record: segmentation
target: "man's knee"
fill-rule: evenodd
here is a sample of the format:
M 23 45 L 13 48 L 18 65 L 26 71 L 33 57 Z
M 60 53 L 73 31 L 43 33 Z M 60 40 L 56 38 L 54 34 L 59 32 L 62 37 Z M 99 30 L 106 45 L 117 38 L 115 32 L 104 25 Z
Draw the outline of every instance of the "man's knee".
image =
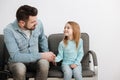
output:
M 37 64 L 40 69 L 41 70 L 45 70 L 45 71 L 49 69 L 49 62 L 48 61 L 44 59 L 40 59 L 37 63 Z
M 9 66 L 10 70 L 13 74 L 19 75 L 23 76 L 21 75 L 25 75 L 26 71 L 26 66 L 22 63 L 14 63 Z

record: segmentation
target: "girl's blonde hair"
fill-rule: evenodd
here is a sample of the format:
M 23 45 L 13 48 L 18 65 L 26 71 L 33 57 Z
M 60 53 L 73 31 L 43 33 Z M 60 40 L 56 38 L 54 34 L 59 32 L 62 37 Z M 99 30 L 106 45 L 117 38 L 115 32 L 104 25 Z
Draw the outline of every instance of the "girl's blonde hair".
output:
M 73 40 L 74 40 L 76 44 L 76 48 L 78 48 L 79 40 L 81 36 L 80 28 L 79 24 L 73 21 L 68 21 L 67 24 L 70 24 L 73 30 Z M 66 35 L 63 40 L 65 45 L 67 45 L 68 39 L 68 37 Z

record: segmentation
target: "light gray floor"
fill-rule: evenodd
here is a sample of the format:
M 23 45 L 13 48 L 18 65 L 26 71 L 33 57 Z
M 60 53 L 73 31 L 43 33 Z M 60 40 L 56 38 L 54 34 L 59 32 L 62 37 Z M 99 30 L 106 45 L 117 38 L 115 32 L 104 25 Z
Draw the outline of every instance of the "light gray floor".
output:
M 63 78 L 49 78 L 46 80 L 63 80 Z M 94 78 L 83 78 L 83 80 L 99 80 L 96 78 L 92 79 Z M 31 80 L 35 80 L 32 78 L 28 79 Z M 12 79 L 7 79 L 10 80 L 14 80 Z M 76 79 L 71 79 L 74 80 Z

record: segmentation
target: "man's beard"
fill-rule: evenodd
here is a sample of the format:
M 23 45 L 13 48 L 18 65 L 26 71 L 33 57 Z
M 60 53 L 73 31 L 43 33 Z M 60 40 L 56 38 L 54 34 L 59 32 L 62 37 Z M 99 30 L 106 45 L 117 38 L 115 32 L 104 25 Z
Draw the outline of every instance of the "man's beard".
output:
M 33 25 L 35 26 L 31 26 L 33 27 L 30 29 L 28 30 L 33 30 L 37 27 L 34 27 L 37 25 Z
M 34 25 L 30 28 L 28 28 L 25 24 L 24 28 L 27 30 L 34 30 L 36 25 Z

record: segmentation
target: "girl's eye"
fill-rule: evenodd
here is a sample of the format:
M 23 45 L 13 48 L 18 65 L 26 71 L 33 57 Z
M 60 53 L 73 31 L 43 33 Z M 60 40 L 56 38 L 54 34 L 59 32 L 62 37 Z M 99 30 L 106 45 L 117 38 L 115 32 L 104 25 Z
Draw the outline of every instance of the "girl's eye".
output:
M 69 28 L 71 27 L 68 26 L 64 27 L 64 29 L 71 29 Z
M 68 26 L 67 29 L 70 29 Z

